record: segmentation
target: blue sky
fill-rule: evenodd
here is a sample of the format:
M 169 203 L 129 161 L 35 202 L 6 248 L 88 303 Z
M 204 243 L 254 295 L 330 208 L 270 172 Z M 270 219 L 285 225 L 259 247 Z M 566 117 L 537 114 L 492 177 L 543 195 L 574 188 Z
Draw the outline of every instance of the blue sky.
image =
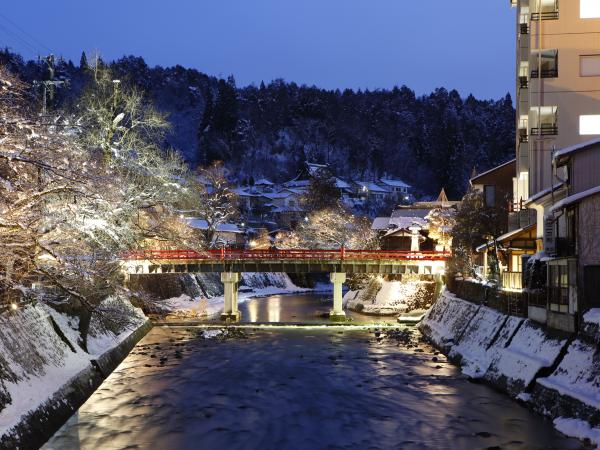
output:
M 472 93 L 478 97 L 497 98 L 514 89 L 515 15 L 507 0 L 295 0 L 52 0 L 29 0 L 4 3 L 0 12 L 0 45 L 8 46 L 28 57 L 46 50 L 35 38 L 53 51 L 78 63 L 81 51 L 99 50 L 105 59 L 114 59 L 127 54 L 143 56 L 149 65 L 168 66 L 178 64 L 218 76 L 234 75 L 239 86 L 278 78 L 329 88 L 387 88 L 405 84 L 421 94 L 440 86 L 457 89 L 463 96 Z M 18 32 L 6 18 L 25 30 L 30 47 L 14 36 Z

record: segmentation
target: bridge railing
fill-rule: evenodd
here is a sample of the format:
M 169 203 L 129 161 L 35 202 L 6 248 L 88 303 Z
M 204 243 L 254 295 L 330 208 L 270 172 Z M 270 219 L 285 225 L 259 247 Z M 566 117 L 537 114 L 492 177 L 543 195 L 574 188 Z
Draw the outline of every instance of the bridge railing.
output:
M 444 251 L 420 251 L 416 252 L 406 251 L 364 250 L 355 250 L 341 249 L 337 250 L 281 249 L 252 250 L 226 249 L 217 249 L 204 251 L 182 250 L 146 250 L 125 252 L 121 255 L 121 259 L 126 260 L 202 260 L 212 261 L 225 260 L 231 261 L 242 260 L 251 260 L 255 261 L 266 260 L 390 260 L 415 260 L 441 261 L 450 257 L 450 252 Z

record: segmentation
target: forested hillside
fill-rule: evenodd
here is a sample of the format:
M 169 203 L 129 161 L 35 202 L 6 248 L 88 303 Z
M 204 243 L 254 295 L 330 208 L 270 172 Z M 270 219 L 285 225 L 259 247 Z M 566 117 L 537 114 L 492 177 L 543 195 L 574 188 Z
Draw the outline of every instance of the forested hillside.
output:
M 373 91 L 330 91 L 279 80 L 238 89 L 233 78 L 221 79 L 179 66 L 150 68 L 140 57 L 125 57 L 110 64 L 114 74 L 122 79 L 130 79 L 148 94 L 158 107 L 168 114 L 172 127 L 164 143 L 181 151 L 192 166 L 222 159 L 238 182 L 247 182 L 264 176 L 279 182 L 294 177 L 304 160 L 330 164 L 339 176 L 369 179 L 385 174 L 400 177 L 417 188 L 419 194 L 434 195 L 444 186 L 451 198 L 464 194 L 472 168 L 482 171 L 511 158 L 514 152 L 514 111 L 510 96 L 496 100 L 479 100 L 471 96 L 462 99 L 457 92 L 440 88 L 428 95 L 418 96 L 407 87 Z M 0 53 L 0 62 L 19 73 L 27 81 L 54 79 L 68 81 L 67 86 L 58 86 L 48 106 L 67 106 L 76 98 L 85 81 L 87 60 L 84 54 L 78 64 L 67 61 L 56 60 L 54 73 L 50 73 L 47 62 L 25 62 L 18 56 L 6 51 Z

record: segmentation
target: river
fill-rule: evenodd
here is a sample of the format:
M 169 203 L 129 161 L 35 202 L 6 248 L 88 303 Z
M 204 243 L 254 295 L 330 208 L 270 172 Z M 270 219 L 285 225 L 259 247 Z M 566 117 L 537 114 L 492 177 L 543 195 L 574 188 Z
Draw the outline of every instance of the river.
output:
M 470 382 L 442 355 L 420 340 L 415 328 L 381 329 L 363 327 L 281 326 L 254 326 L 247 324 L 220 332 L 218 327 L 155 327 L 50 441 L 45 449 L 296 449 L 553 449 L 582 448 L 578 441 L 564 437 L 554 430 L 550 422 L 487 386 Z M 327 312 L 328 304 L 318 295 L 299 296 L 277 296 L 249 301 L 242 306 L 245 320 L 260 322 L 305 321 L 315 317 L 315 306 Z

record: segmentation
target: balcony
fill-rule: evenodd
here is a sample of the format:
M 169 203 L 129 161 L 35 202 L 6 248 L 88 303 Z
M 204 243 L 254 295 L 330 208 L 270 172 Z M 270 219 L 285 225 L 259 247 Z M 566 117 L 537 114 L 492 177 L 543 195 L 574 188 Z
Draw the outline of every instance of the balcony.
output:
M 529 81 L 527 76 L 520 76 L 519 79 L 519 86 L 521 89 L 525 89 L 528 88 L 528 81 Z
M 537 21 L 542 20 L 558 20 L 559 18 L 559 14 L 558 10 L 554 10 L 556 11 L 547 11 L 539 13 L 532 13 L 531 16 L 531 20 Z
M 556 68 L 552 68 L 548 69 L 542 69 L 541 72 L 541 78 L 557 78 L 558 76 L 558 69 Z M 531 78 L 539 78 L 540 72 L 538 69 L 535 69 L 531 71 Z
M 531 128 L 531 135 L 534 136 L 553 136 L 558 135 L 558 126 L 554 124 L 542 124 L 542 126 L 541 127 Z

